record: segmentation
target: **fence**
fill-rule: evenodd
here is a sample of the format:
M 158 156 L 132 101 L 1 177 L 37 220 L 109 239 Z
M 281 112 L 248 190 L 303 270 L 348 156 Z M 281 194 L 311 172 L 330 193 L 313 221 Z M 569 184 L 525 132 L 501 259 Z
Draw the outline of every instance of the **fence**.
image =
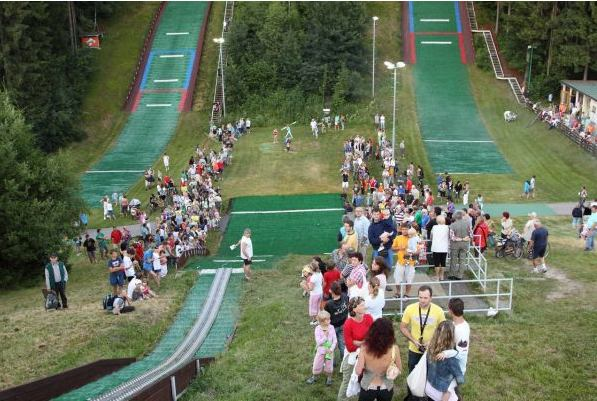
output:
M 513 286 L 513 278 L 494 278 L 485 280 L 485 289 L 477 293 L 466 293 L 464 294 L 457 290 L 458 286 L 474 287 L 475 285 L 479 285 L 479 290 L 481 290 L 480 282 L 476 280 L 442 281 L 430 281 L 413 283 L 413 287 L 426 285 L 432 288 L 434 294 L 439 293 L 438 288 L 443 292 L 444 290 L 446 295 L 433 295 L 433 301 L 441 306 L 445 313 L 448 311 L 447 306 L 447 302 L 452 298 L 458 297 L 464 300 L 466 305 L 473 305 L 473 307 L 466 307 L 464 311 L 472 313 L 486 313 L 490 311 L 508 311 L 512 309 Z M 402 316 L 406 307 L 417 299 L 402 297 L 385 298 L 387 309 L 383 316 Z M 404 294 L 404 288 L 408 283 L 387 283 L 388 288 L 392 287 L 396 288 L 400 287 L 400 294 Z

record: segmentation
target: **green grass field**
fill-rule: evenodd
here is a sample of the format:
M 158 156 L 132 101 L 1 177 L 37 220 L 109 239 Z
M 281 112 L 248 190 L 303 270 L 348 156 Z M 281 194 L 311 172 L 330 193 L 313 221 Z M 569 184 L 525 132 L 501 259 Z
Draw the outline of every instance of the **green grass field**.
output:
M 515 282 L 514 309 L 511 314 L 501 313 L 496 317 L 468 316 L 472 331 L 471 350 L 463 396 L 467 399 L 489 401 L 517 401 L 522 399 L 569 400 L 591 400 L 596 389 L 594 374 L 597 364 L 597 352 L 592 345 L 597 327 L 595 316 L 597 301 L 589 295 L 597 288 L 592 260 L 595 256 L 582 252 L 582 244 L 575 238 L 568 218 L 543 219 L 551 234 L 552 252 L 547 262 L 552 269 L 544 276 L 533 275 L 529 262 L 497 259 L 489 252 L 490 271 L 492 276 L 513 277 Z M 241 318 L 229 350 L 208 367 L 205 374 L 197 379 L 184 401 L 219 400 L 263 400 L 267 399 L 310 400 L 335 400 L 341 377 L 336 366 L 334 376 L 335 384 L 330 388 L 325 387 L 322 380 L 312 386 L 303 383 L 310 374 L 313 344 L 312 329 L 308 324 L 307 301 L 301 297 L 298 281 L 299 268 L 309 260 L 306 256 L 292 255 L 278 262 L 274 270 L 260 270 L 253 282 L 246 284 L 241 304 Z M 401 400 L 405 395 L 405 374 L 397 378 L 397 393 L 393 400 Z M 406 368 L 406 340 L 398 334 L 404 370 Z M 574 316 L 574 322 L 563 322 L 565 316 Z M 516 219 L 516 224 L 520 229 L 524 222 Z
M 591 400 L 596 391 L 597 352 L 592 347 L 597 330 L 596 301 L 591 295 L 597 288 L 594 270 L 594 254 L 583 253 L 567 218 L 544 219 L 551 234 L 552 253 L 548 262 L 553 269 L 544 277 L 533 276 L 527 262 L 489 259 L 492 274 L 515 278 L 514 312 L 491 319 L 472 317 L 473 341 L 464 395 L 466 399 L 503 401 L 524 399 Z M 70 311 L 44 313 L 39 288 L 0 293 L 1 337 L 11 352 L 0 355 L 3 366 L 11 366 L 0 374 L 0 389 L 102 358 L 146 355 L 164 332 L 193 281 L 191 273 L 167 279 L 158 299 L 141 305 L 139 312 L 118 317 L 106 315 L 98 308 L 101 297 L 108 291 L 104 265 L 89 266 L 81 257 L 76 257 L 69 287 Z M 334 400 L 339 378 L 330 390 L 320 383 L 311 387 L 303 383 L 309 374 L 313 341 L 307 315 L 307 306 L 297 287 L 299 267 L 308 261 L 306 256 L 292 255 L 277 262 L 276 269 L 258 271 L 255 280 L 244 287 L 241 304 L 242 314 L 232 347 L 213 364 L 185 396 L 185 400 L 247 400 L 286 399 L 293 400 Z M 453 177 L 471 182 L 472 193 L 483 193 L 487 203 L 518 201 L 524 178 L 537 174 L 537 202 L 574 200 L 580 185 L 587 185 L 590 195 L 596 194 L 594 175 L 597 162 L 561 135 L 538 123 L 525 128 L 533 116 L 517 107 L 507 87 L 474 67 L 469 67 L 472 92 L 484 124 L 514 172 L 506 175 L 474 175 Z M 349 125 L 345 131 L 326 134 L 315 141 L 304 125 L 293 130 L 296 139 L 291 153 L 284 152 L 281 145 L 272 144 L 271 127 L 257 127 L 235 145 L 233 164 L 227 168 L 220 184 L 226 201 L 236 196 L 323 193 L 340 193 L 341 141 L 357 134 L 373 137 L 372 125 Z M 124 39 L 113 44 L 122 48 L 109 54 L 107 43 L 100 63 L 118 65 L 120 83 L 112 85 L 111 71 L 104 70 L 94 78 L 87 102 L 89 110 L 102 106 L 101 111 L 87 123 L 93 136 L 68 150 L 75 169 L 82 172 L 110 146 L 127 116 L 119 110 L 138 54 L 138 48 L 156 4 L 143 4 L 116 21 L 111 32 Z M 198 93 L 193 112 L 182 114 L 177 132 L 167 148 L 173 172 L 182 169 L 197 144 L 211 143 L 204 134 L 212 90 L 216 50 L 211 38 L 220 34 L 223 3 L 214 3 L 197 87 Z M 369 14 L 381 16 L 378 33 L 378 62 L 375 103 L 363 106 L 361 113 L 385 112 L 391 128 L 392 77 L 380 61 L 400 59 L 400 26 L 399 3 L 367 3 Z M 417 122 L 412 71 L 410 66 L 399 73 L 397 138 L 406 140 L 407 160 L 424 166 L 428 178 L 431 171 Z M 519 121 L 506 125 L 501 116 L 507 108 L 520 114 Z M 129 192 L 129 197 L 148 198 L 140 180 Z M 211 232 L 207 244 L 215 252 L 222 235 Z M 92 212 L 90 226 L 106 225 L 98 212 Z M 404 376 L 399 379 L 397 399 L 404 397 Z M 133 346 L 113 347 L 114 339 Z M 372 172 L 379 178 L 379 166 L 373 165 Z M 404 354 L 405 342 L 401 337 L 398 342 Z M 563 316 L 575 317 L 564 323 Z M 119 219 L 117 225 L 130 220 Z

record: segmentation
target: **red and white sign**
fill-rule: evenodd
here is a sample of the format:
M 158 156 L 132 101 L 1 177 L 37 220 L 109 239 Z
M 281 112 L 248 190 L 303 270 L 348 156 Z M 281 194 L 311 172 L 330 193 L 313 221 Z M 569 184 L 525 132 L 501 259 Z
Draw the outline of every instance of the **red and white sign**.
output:
M 84 47 L 100 49 L 100 39 L 99 35 L 90 35 L 86 36 L 82 36 L 81 38 L 81 42 Z

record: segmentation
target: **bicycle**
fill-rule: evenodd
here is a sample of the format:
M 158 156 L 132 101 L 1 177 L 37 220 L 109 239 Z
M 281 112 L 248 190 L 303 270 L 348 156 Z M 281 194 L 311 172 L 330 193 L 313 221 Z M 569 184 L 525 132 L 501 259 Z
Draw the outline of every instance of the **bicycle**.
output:
M 523 245 L 524 247 L 523 240 L 520 236 L 516 234 L 512 234 L 509 238 L 504 239 L 499 237 L 496 242 L 495 251 L 495 256 L 498 258 L 503 258 L 509 256 L 513 259 L 520 259 L 524 253 Z
M 532 260 L 533 258 L 533 247 L 529 246 L 529 242 L 527 241 L 523 241 L 525 242 L 523 246 L 524 248 L 524 254 L 527 259 Z M 544 258 L 547 258 L 549 254 L 550 250 L 550 246 L 549 241 L 546 246 L 546 248 Z

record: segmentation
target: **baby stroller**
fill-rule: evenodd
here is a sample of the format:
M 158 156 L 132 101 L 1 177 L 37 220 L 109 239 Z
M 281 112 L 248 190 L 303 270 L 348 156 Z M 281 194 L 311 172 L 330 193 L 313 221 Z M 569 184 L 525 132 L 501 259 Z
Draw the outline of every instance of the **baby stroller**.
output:
M 517 115 L 517 114 L 511 111 L 508 110 L 504 112 L 504 121 L 507 122 L 512 122 L 516 120 L 518 116 Z

